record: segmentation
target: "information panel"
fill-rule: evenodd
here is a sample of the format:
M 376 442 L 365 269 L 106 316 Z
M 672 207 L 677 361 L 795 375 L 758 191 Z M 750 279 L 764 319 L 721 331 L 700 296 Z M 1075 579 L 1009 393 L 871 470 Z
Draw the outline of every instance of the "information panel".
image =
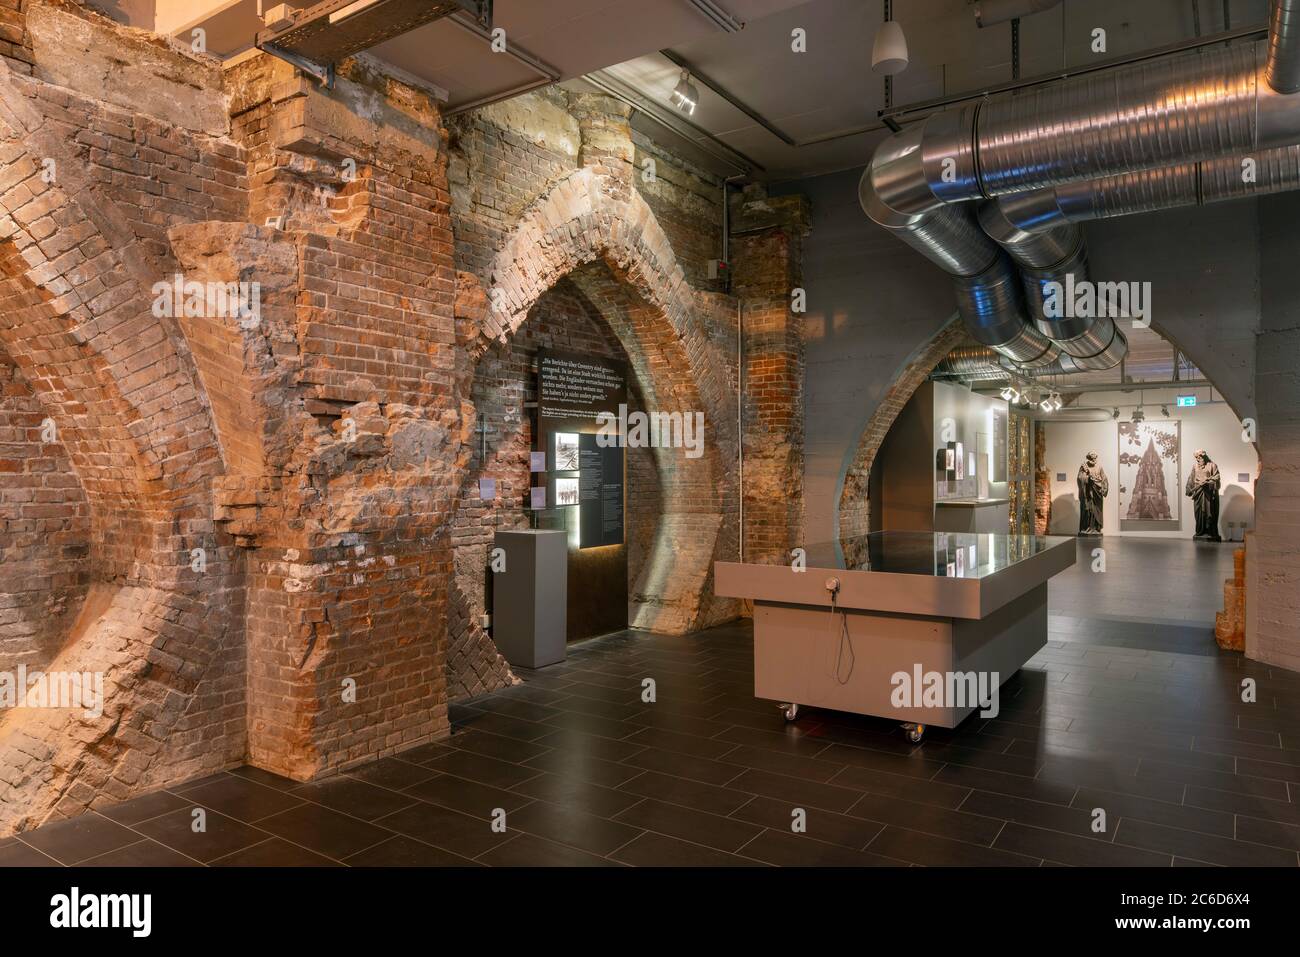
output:
M 627 401 L 627 371 L 624 363 L 600 357 L 541 350 L 538 354 L 538 448 L 546 453 L 551 468 L 543 476 L 547 489 L 547 507 L 575 508 L 574 521 L 565 520 L 579 549 L 624 544 L 625 456 L 622 444 L 603 447 L 597 441 L 601 413 L 609 413 L 617 422 Z
M 599 447 L 595 433 L 580 434 L 580 472 L 579 477 L 580 547 L 584 548 L 623 543 L 624 533 L 624 456 L 622 447 Z

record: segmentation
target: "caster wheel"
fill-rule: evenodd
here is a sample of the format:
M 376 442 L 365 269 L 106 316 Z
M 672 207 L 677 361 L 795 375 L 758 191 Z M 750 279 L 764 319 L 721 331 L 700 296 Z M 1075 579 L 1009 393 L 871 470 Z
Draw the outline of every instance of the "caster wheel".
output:
M 792 703 L 782 707 L 784 717 L 787 722 L 792 722 L 796 720 L 798 713 L 798 707 L 797 703 Z
M 907 736 L 910 742 L 916 744 L 921 742 L 923 738 L 925 729 L 924 726 L 917 725 L 907 729 Z

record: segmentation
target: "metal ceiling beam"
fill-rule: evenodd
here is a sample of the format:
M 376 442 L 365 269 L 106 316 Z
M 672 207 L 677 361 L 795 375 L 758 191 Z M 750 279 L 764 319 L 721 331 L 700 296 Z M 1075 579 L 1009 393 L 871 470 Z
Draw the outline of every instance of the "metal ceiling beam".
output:
M 429 23 L 456 13 L 469 13 L 483 26 L 490 29 L 492 18 L 492 0 L 325 0 L 305 9 L 293 10 L 283 6 L 268 12 L 280 14 L 266 28 L 258 32 L 255 41 L 257 48 L 287 61 L 311 74 L 327 86 L 332 84 L 334 66 L 345 58 Z
M 729 13 L 712 0 L 686 0 L 690 5 L 694 7 L 710 20 L 726 32 L 738 32 L 744 29 L 745 23 Z

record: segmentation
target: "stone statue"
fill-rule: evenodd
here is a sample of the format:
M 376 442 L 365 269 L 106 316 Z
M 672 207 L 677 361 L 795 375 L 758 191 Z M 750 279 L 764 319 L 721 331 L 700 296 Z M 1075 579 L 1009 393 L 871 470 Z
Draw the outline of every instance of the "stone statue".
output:
M 1081 465 L 1077 476 L 1080 510 L 1079 536 L 1101 535 L 1103 528 L 1103 512 L 1104 500 L 1108 493 L 1108 480 L 1103 469 L 1098 463 L 1098 452 L 1092 451 L 1087 454 L 1085 464 Z
M 1222 541 L 1218 531 L 1220 474 L 1217 466 L 1203 449 L 1195 451 L 1195 463 L 1187 479 L 1185 494 L 1192 498 L 1196 520 L 1194 539 L 1216 542 Z

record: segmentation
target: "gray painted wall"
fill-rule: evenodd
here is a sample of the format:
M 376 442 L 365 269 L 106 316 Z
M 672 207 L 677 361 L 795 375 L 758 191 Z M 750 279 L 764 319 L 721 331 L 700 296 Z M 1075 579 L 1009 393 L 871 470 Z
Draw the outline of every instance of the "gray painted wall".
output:
M 803 192 L 812 201 L 812 228 L 805 245 L 804 280 L 808 295 L 805 395 L 805 541 L 815 543 L 833 539 L 843 476 L 869 419 L 897 373 L 946 323 L 955 309 L 950 278 L 869 220 L 857 201 L 858 169 L 783 184 L 772 189 L 773 194 Z M 1240 417 L 1255 416 L 1255 340 L 1260 324 L 1260 229 L 1257 203 L 1247 201 L 1196 209 L 1176 210 L 1092 224 L 1087 231 L 1094 277 L 1100 279 L 1152 281 L 1153 327 L 1177 343 L 1219 389 Z
M 807 291 L 805 405 L 805 542 L 830 542 L 836 535 L 836 516 L 844 472 L 870 417 L 902 365 L 943 327 L 955 311 L 951 280 L 939 269 L 869 220 L 859 206 L 856 189 L 862 170 L 850 170 L 773 187 L 772 193 L 802 192 L 811 199 L 813 223 L 805 244 L 804 285 Z

